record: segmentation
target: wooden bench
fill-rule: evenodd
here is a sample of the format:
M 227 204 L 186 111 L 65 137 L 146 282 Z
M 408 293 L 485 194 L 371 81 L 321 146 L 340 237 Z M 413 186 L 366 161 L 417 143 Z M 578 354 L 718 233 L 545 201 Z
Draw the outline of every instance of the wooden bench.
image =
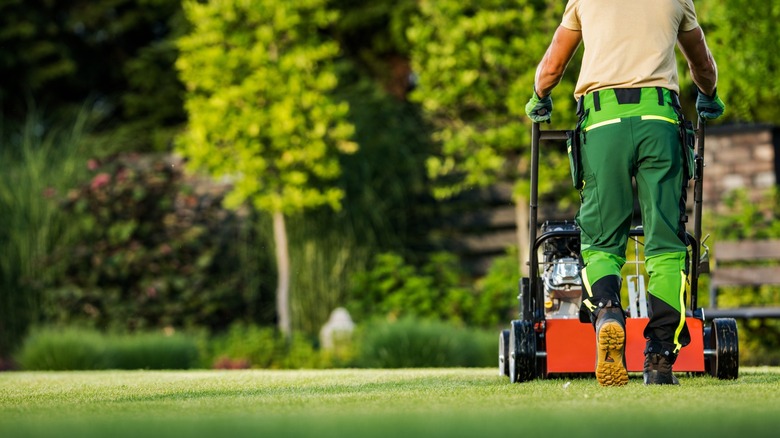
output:
M 720 289 L 727 286 L 759 287 L 763 285 L 780 285 L 780 239 L 772 240 L 757 240 L 723 241 L 716 243 L 715 264 L 710 275 L 710 308 L 704 310 L 707 318 L 723 317 L 744 318 L 780 318 L 780 306 L 774 307 L 751 307 L 724 309 L 717 307 L 717 296 Z

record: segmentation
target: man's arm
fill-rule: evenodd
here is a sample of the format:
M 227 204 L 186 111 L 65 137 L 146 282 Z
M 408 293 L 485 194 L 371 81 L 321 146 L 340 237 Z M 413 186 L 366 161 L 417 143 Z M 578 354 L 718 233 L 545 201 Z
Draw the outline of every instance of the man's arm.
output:
M 551 43 L 537 68 L 535 79 L 535 92 L 540 97 L 548 96 L 561 79 L 570 60 L 576 51 L 582 39 L 581 31 L 571 30 L 563 26 L 559 26 L 554 35 Z
M 688 31 L 678 33 L 678 44 L 688 63 L 692 76 L 693 81 L 703 93 L 709 96 L 714 95 L 718 77 L 717 66 L 713 57 L 706 43 L 705 36 L 700 26 Z

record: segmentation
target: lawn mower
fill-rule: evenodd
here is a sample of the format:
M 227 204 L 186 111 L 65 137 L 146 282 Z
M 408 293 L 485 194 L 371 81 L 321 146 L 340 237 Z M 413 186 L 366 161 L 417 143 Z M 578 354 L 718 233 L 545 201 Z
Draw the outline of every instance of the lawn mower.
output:
M 541 130 L 538 123 L 534 123 L 532 129 L 530 184 L 530 219 L 528 276 L 520 279 L 518 300 L 519 306 L 518 319 L 511 321 L 510 328 L 499 333 L 499 372 L 513 383 L 557 376 L 594 373 L 596 358 L 594 329 L 586 310 L 582 309 L 582 284 L 579 259 L 580 233 L 575 221 L 547 221 L 538 227 L 538 198 L 539 144 L 543 141 L 565 141 L 573 135 L 573 131 L 557 130 Z M 695 374 L 707 374 L 722 379 L 737 379 L 739 355 L 736 320 L 729 318 L 716 318 L 708 321 L 697 303 L 699 274 L 709 272 L 708 249 L 701 238 L 702 192 L 704 160 L 704 122 L 700 120 L 696 129 L 693 220 L 693 235 L 689 234 L 689 259 L 690 309 L 686 309 L 686 320 L 693 341 L 681 350 L 674 365 L 674 371 Z M 644 262 L 639 260 L 644 230 L 640 226 L 630 229 L 629 237 L 634 246 L 634 258 L 625 264 L 632 273 L 625 276 L 628 300 L 625 355 L 628 373 L 643 371 L 645 341 L 643 331 L 649 319 L 649 301 L 646 296 Z

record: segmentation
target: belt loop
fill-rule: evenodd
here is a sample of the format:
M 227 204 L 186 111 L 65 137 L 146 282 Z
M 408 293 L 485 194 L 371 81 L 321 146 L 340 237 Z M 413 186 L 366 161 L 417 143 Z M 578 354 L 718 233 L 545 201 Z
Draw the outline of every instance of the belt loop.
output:
M 664 106 L 665 102 L 664 101 L 664 96 L 663 89 L 660 87 L 656 87 L 657 94 L 658 98 L 658 102 L 659 106 Z
M 593 95 L 593 99 L 594 109 L 595 111 L 599 111 L 601 110 L 600 103 L 599 92 L 598 90 L 592 93 Z

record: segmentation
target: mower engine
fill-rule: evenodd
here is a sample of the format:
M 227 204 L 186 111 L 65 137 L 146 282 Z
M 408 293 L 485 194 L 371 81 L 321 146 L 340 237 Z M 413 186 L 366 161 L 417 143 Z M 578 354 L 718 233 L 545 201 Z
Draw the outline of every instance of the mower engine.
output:
M 568 236 L 564 233 L 559 237 L 554 235 L 543 242 L 543 261 L 540 270 L 544 291 L 545 318 L 578 318 L 582 299 L 582 281 L 580 276 L 579 255 L 579 236 Z M 546 221 L 541 228 L 542 233 L 566 231 L 578 231 L 576 224 L 570 221 Z

